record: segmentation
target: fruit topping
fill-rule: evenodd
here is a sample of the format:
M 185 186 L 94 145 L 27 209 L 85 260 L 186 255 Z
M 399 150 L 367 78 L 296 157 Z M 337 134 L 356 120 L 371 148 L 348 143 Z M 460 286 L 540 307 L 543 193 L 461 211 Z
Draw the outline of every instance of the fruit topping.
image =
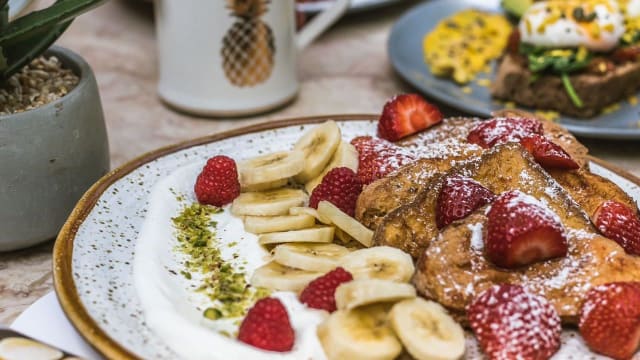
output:
M 406 299 L 414 298 L 417 296 L 415 287 L 410 284 L 378 279 L 362 279 L 355 280 L 341 284 L 335 291 L 335 299 L 338 310 L 347 310 L 366 305 L 377 303 L 395 302 Z
M 283 352 L 290 351 L 294 344 L 295 338 L 295 334 L 290 322 L 288 313 L 283 304 L 277 298 L 263 298 L 257 302 L 248 312 L 240 326 L 238 336 L 238 340 L 248 344 L 265 350 Z
M 358 152 L 359 160 L 357 175 L 360 181 L 363 185 L 367 185 L 378 179 L 383 177 L 402 166 L 410 163 L 416 160 L 415 156 L 411 154 L 404 149 L 385 140 L 368 136 L 355 137 L 351 142 L 355 147 Z
M 567 241 L 565 235 L 565 230 L 558 216 L 541 202 L 531 196 L 515 190 L 503 194 L 496 199 L 488 213 L 487 232 L 484 242 L 486 255 L 491 262 L 498 266 L 506 268 L 512 268 L 567 255 Z
M 223 206 L 231 202 L 239 196 L 240 192 L 240 184 L 238 178 L 237 168 L 234 160 L 226 156 L 220 155 L 209 159 L 197 178 L 194 189 L 197 198 L 200 203 L 217 206 Z
M 595 212 L 593 221 L 600 232 L 605 236 L 615 241 L 624 248 L 627 253 L 634 255 L 640 255 L 640 218 L 632 209 L 621 203 L 612 200 L 608 200 L 601 204 Z
M 593 288 L 588 291 L 580 312 L 579 327 L 580 332 L 587 345 L 594 351 L 616 359 L 630 359 L 636 351 L 640 343 L 640 282 L 616 282 L 602 285 Z
M 393 306 L 389 316 L 392 327 L 411 356 L 416 359 L 453 360 L 462 358 L 465 351 L 465 338 L 463 329 L 447 312 L 441 305 L 433 301 L 428 301 L 421 298 L 414 298 L 401 301 Z
M 375 360 L 394 360 L 402 353 L 402 346 L 395 335 L 388 321 L 388 304 L 376 304 L 349 310 L 339 310 L 331 314 L 317 329 L 317 334 L 328 360 L 360 359 Z
M 307 214 L 301 214 L 297 215 L 264 216 L 245 216 L 243 220 L 245 230 L 251 233 L 258 234 L 287 231 L 292 230 L 297 230 L 309 228 L 315 226 L 315 217 Z
M 414 263 L 411 256 L 402 250 L 388 246 L 377 246 L 370 248 L 357 250 L 345 255 L 340 261 L 340 265 L 352 274 L 355 279 L 379 279 L 400 282 L 409 282 L 415 271 Z
M 282 265 L 274 261 L 272 261 L 256 269 L 251 277 L 250 284 L 254 287 L 262 287 L 270 290 L 300 292 L 313 280 L 323 275 L 323 273 L 302 270 Z
M 327 166 L 341 141 L 341 132 L 335 121 L 330 120 L 316 126 L 306 133 L 298 140 L 294 146 L 294 150 L 302 153 L 304 158 L 304 166 L 301 172 L 293 177 L 300 183 L 305 183 L 311 180 L 320 174 Z
M 418 94 L 402 94 L 394 97 L 387 102 L 384 107 L 378 123 L 378 131 L 377 135 L 381 138 L 391 141 L 396 141 L 421 131 L 441 122 L 443 118 L 442 114 L 436 106 L 428 102 Z
M 335 296 L 336 288 L 342 284 L 353 280 L 353 276 L 343 268 L 339 267 L 310 282 L 300 295 L 300 301 L 311 308 L 325 310 L 329 312 L 333 312 L 336 311 L 336 301 Z
M 311 243 L 332 243 L 334 236 L 334 228 L 329 226 L 319 226 L 315 227 L 303 229 L 260 234 L 258 238 L 258 244 L 265 245 L 287 243 L 298 243 L 302 242 Z
M 313 179 L 305 183 L 305 188 L 310 195 L 328 172 L 335 168 L 342 167 L 346 167 L 351 169 L 355 172 L 358 168 L 358 153 L 354 146 L 348 142 L 344 141 L 341 141 L 331 159 L 329 163 L 321 173 Z
M 283 151 L 259 156 L 243 161 L 238 164 L 240 175 L 241 184 L 245 187 L 261 189 L 270 188 L 267 184 L 281 184 L 278 180 L 287 179 L 300 173 L 305 168 L 305 160 L 303 151 Z
M 489 190 L 471 178 L 463 177 L 459 175 L 454 175 L 446 178 L 443 186 L 438 196 L 436 206 L 436 222 L 439 230 L 456 220 L 463 219 L 477 209 L 495 200 L 495 195 Z
M 341 259 L 351 251 L 347 248 L 336 244 L 310 243 L 291 243 L 276 246 L 273 250 L 273 260 L 280 264 L 291 267 L 308 271 L 321 272 L 328 272 L 337 267 Z
M 320 201 L 325 200 L 333 204 L 345 213 L 353 217 L 355 213 L 356 201 L 362 190 L 362 185 L 354 171 L 346 167 L 340 167 L 332 170 L 327 173 L 320 184 L 315 188 L 311 194 L 309 202 L 309 206 L 317 209 Z
M 508 284 L 493 286 L 482 293 L 472 301 L 468 308 L 468 318 L 470 325 L 486 355 L 492 360 L 520 359 L 527 360 L 549 359 L 560 347 L 561 321 L 559 316 L 555 309 L 544 297 L 528 293 L 522 286 Z
M 320 218 L 327 221 L 338 229 L 343 231 L 361 244 L 367 247 L 372 246 L 373 233 L 374 232 L 367 228 L 354 218 L 350 216 L 328 201 L 320 201 L 318 205 L 318 213 Z
M 580 167 L 563 148 L 541 135 L 534 134 L 523 138 L 520 142 L 523 147 L 530 153 L 539 164 L 545 168 L 576 169 Z
M 240 194 L 233 202 L 231 209 L 232 214 L 239 216 L 247 215 L 256 216 L 269 216 L 288 215 L 290 207 L 295 207 L 303 205 L 307 200 L 307 195 L 302 190 L 287 188 L 271 190 L 261 192 L 249 192 Z
M 507 142 L 515 142 L 519 141 L 523 138 L 533 134 L 543 134 L 543 127 L 541 122 L 535 119 L 529 118 L 495 118 L 481 123 L 471 130 L 467 137 L 468 143 L 476 144 L 484 148 L 490 148 L 495 145 Z

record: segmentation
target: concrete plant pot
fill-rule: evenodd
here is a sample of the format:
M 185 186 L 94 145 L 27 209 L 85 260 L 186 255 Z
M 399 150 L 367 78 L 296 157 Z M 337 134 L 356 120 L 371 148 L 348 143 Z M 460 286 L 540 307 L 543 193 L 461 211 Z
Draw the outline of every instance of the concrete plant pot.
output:
M 76 87 L 62 98 L 32 110 L 0 117 L 0 252 L 24 248 L 54 238 L 77 201 L 90 186 L 109 170 L 109 153 L 107 136 L 102 108 L 95 77 L 89 65 L 78 55 L 66 49 L 54 46 L 47 51 L 45 55 L 54 55 L 80 78 Z

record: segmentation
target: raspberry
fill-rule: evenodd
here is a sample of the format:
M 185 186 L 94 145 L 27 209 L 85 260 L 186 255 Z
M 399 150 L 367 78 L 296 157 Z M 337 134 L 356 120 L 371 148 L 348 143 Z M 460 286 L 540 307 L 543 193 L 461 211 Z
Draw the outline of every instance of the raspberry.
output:
M 339 267 L 324 275 L 310 282 L 300 295 L 300 301 L 311 308 L 325 310 L 329 312 L 334 312 L 336 309 L 335 292 L 337 287 L 341 284 L 353 280 L 352 274 L 340 267 Z
M 325 200 L 330 202 L 347 214 L 353 217 L 355 213 L 356 201 L 362 190 L 362 185 L 358 179 L 356 173 L 351 169 L 344 167 L 341 167 L 330 170 L 324 177 L 321 182 L 312 192 L 309 203 L 309 206 L 317 209 L 319 202 Z
M 237 168 L 234 160 L 226 156 L 220 155 L 209 159 L 201 172 L 198 176 L 195 184 L 194 189 L 197 198 L 200 203 L 217 206 L 222 206 L 232 202 L 240 193 L 240 184 L 238 178 Z
M 263 298 L 257 302 L 248 312 L 240 326 L 238 336 L 238 340 L 253 346 L 266 350 L 283 352 L 291 350 L 294 344 L 295 334 L 290 322 L 288 314 L 283 304 L 277 298 Z

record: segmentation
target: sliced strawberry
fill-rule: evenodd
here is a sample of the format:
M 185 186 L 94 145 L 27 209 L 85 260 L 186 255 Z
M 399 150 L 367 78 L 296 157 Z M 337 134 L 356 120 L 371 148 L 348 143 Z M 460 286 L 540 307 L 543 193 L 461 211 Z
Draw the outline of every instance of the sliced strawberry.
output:
M 516 190 L 502 194 L 493 204 L 488 214 L 487 234 L 484 240 L 487 258 L 496 265 L 505 268 L 512 268 L 567 255 L 567 242 L 564 229 L 557 215 L 536 199 L 531 196 Z
M 561 321 L 557 311 L 544 297 L 528 293 L 521 286 L 509 284 L 493 285 L 472 301 L 467 310 L 469 323 L 476 336 L 481 347 L 490 360 L 505 360 L 510 359 L 533 360 L 547 360 L 560 348 Z
M 508 39 L 507 45 L 507 49 L 510 54 L 517 55 L 519 54 L 521 41 L 521 36 L 520 32 L 518 28 L 515 28 L 511 33 Z
M 526 137 L 520 140 L 521 145 L 529 152 L 540 165 L 546 168 L 577 169 L 580 167 L 563 148 L 547 139 L 545 136 L 534 134 Z
M 532 134 L 543 134 L 543 127 L 539 120 L 528 118 L 495 118 L 481 123 L 471 130 L 467 137 L 467 142 L 476 144 L 484 148 L 490 148 L 497 144 L 519 141 L 523 138 Z
M 615 201 L 609 200 L 601 204 L 596 211 L 593 218 L 594 223 L 603 235 L 615 241 L 623 247 L 627 253 L 634 255 L 640 255 L 640 219 L 634 211 L 625 205 Z
M 385 140 L 368 136 L 355 137 L 351 142 L 359 153 L 359 162 L 357 174 L 360 184 L 367 185 L 399 168 L 416 160 L 415 156 L 404 149 Z
M 443 118 L 442 114 L 436 106 L 426 101 L 420 95 L 414 94 L 403 94 L 394 97 L 385 104 L 380 118 L 378 124 L 378 136 L 389 141 L 396 141 L 421 131 L 441 122 Z
M 591 350 L 619 360 L 631 359 L 640 344 L 640 282 L 614 282 L 595 287 L 588 291 L 580 312 L 579 327 L 580 333 Z
M 473 179 L 464 177 L 458 175 L 454 175 L 446 178 L 445 182 L 437 198 L 436 211 L 436 223 L 439 229 L 443 228 L 452 222 L 466 217 L 477 209 L 491 202 L 495 199 L 495 195 L 489 190 Z

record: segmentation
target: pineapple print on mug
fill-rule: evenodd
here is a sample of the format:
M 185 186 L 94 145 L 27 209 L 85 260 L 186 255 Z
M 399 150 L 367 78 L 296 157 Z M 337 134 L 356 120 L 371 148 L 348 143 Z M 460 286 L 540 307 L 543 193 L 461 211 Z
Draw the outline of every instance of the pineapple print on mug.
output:
M 265 82 L 271 75 L 274 65 L 275 44 L 272 30 L 261 18 L 268 10 L 270 0 L 227 0 L 227 9 L 231 10 L 231 15 L 236 19 L 231 27 L 224 36 L 221 53 L 224 72 L 228 80 L 237 87 L 251 87 Z

